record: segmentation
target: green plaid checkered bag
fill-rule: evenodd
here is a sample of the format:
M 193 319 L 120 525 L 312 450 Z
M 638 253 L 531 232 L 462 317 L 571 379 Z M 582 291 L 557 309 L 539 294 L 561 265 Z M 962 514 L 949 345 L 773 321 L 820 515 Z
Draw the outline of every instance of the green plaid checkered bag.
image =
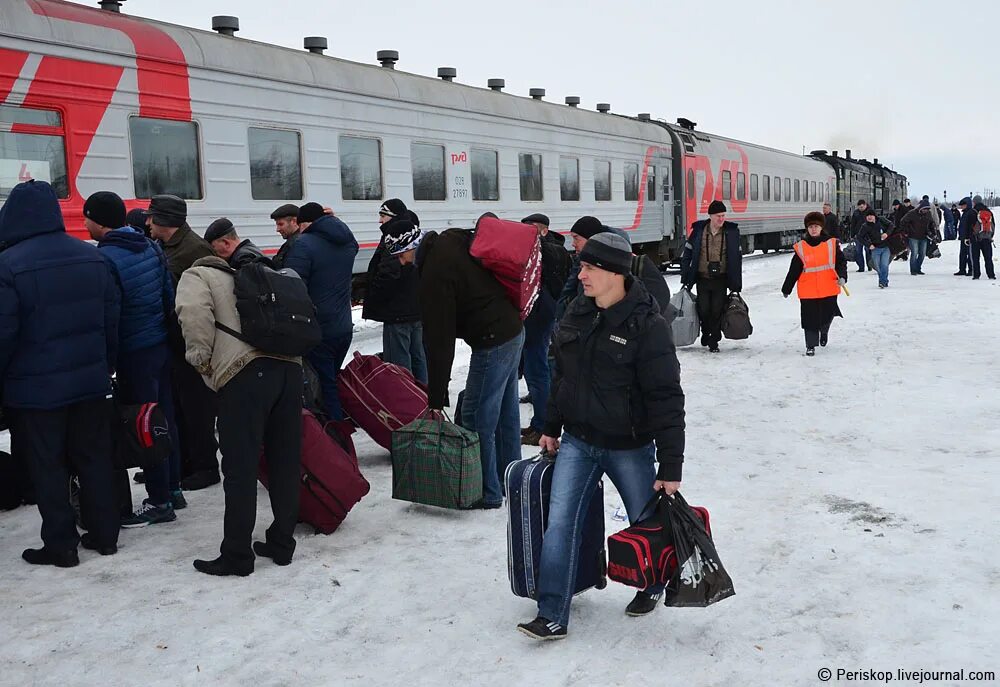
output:
M 477 433 L 466 430 L 446 420 L 426 419 L 422 417 L 392 432 L 393 498 L 422 504 L 455 509 L 468 508 L 482 499 L 482 471 L 479 452 L 479 438 Z

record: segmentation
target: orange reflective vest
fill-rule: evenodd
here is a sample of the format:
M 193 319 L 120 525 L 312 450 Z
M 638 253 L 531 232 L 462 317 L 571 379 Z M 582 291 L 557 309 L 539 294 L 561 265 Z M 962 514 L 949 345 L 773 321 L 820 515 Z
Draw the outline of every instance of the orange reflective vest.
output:
M 794 249 L 803 265 L 803 270 L 797 282 L 797 293 L 800 299 L 814 299 L 825 298 L 838 295 L 840 290 L 836 268 L 836 262 L 837 240 L 832 238 L 816 246 L 811 246 L 804 241 L 800 241 L 794 245 Z

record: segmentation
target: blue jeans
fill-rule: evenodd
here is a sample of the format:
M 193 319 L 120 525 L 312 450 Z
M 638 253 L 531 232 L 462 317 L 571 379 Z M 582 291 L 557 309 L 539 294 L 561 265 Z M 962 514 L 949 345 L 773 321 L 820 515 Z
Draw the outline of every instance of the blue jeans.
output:
M 879 285 L 888 286 L 889 282 L 888 277 L 891 258 L 890 248 L 884 246 L 875 248 L 873 252 L 873 257 L 878 273 Z
M 872 253 L 869 246 L 866 242 L 862 241 L 856 243 L 857 248 L 856 253 L 856 262 L 858 265 L 860 271 L 865 271 L 866 265 Z
M 478 432 L 483 478 L 483 500 L 490 505 L 502 503 L 502 477 L 507 466 L 511 461 L 520 459 L 520 420 L 517 381 L 519 364 L 524 338 L 523 328 L 512 340 L 497 346 L 473 351 L 462 404 L 462 426 Z
M 539 575 L 538 615 L 567 627 L 578 564 L 577 559 L 587 507 L 601 477 L 606 473 L 618 490 L 632 525 L 653 514 L 641 511 L 652 499 L 656 472 L 654 464 L 655 451 L 653 443 L 637 449 L 621 450 L 602 449 L 588 444 L 564 432 L 553 473 L 547 526 L 543 539 Z M 658 594 L 664 589 L 662 584 L 644 590 L 650 594 Z
M 921 271 L 922 265 L 926 255 L 928 242 L 926 239 L 908 239 L 910 254 L 910 273 L 915 274 Z
M 116 373 L 119 401 L 126 404 L 159 403 L 168 423 L 171 446 L 169 459 L 152 469 L 144 470 L 146 488 L 150 502 L 159 506 L 170 501 L 170 491 L 180 489 L 181 460 L 179 435 L 175 416 L 170 377 L 170 367 L 169 350 L 165 342 L 154 346 L 121 354 L 118 359 Z
M 323 403 L 328 417 L 334 420 L 343 420 L 343 411 L 340 403 L 336 378 L 349 349 L 353 336 L 352 332 L 345 335 L 322 341 L 319 345 L 307 354 L 306 358 L 313 367 L 319 377 Z
M 533 414 L 529 426 L 539 432 L 543 429 L 551 383 L 551 376 L 548 355 L 552 331 L 555 324 L 554 318 L 542 326 L 540 331 L 533 332 L 530 340 L 526 338 L 523 351 L 524 376 L 532 402 Z
M 421 321 L 409 323 L 383 324 L 383 360 L 388 363 L 395 364 L 410 370 L 416 380 L 424 384 L 427 384 L 427 369 L 426 356 L 423 344 L 422 327 Z

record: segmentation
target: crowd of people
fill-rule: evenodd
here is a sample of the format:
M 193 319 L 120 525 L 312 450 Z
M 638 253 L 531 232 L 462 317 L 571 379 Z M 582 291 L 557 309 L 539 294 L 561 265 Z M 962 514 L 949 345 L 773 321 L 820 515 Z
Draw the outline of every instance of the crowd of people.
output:
M 282 205 L 270 215 L 285 244 L 270 259 L 227 218 L 217 218 L 200 237 L 187 223 L 187 203 L 174 195 L 155 195 L 146 209 L 128 212 L 121 198 L 110 192 L 94 193 L 82 208 L 93 245 L 67 235 L 56 194 L 46 182 L 29 181 L 14 187 L 0 211 L 0 382 L 16 460 L 27 465 L 42 521 L 42 546 L 22 552 L 28 563 L 72 567 L 79 563 L 78 547 L 115 555 L 120 530 L 172 522 L 187 503 L 183 493 L 220 483 L 219 451 L 225 502 L 222 542 L 218 557 L 194 560 L 195 569 L 211 575 L 250 575 L 259 556 L 287 566 L 293 559 L 298 506 L 304 363 L 312 367 L 319 381 L 322 414 L 342 420 L 336 379 L 352 341 L 351 284 L 358 243 L 347 225 L 321 204 Z M 639 521 L 657 493 L 673 494 L 681 485 L 685 430 L 683 389 L 670 326 L 674 313 L 664 276 L 648 256 L 633 254 L 627 233 L 586 215 L 569 230 L 572 253 L 543 213 L 523 218 L 541 239 L 541 281 L 538 301 L 524 322 L 499 281 L 470 254 L 470 230 L 422 231 L 419 218 L 399 199 L 389 199 L 377 211 L 382 237 L 369 263 L 362 317 L 383 323 L 383 360 L 405 367 L 426 386 L 430 417 L 444 417 L 458 338 L 472 349 L 459 423 L 479 434 L 484 510 L 502 506 L 504 470 L 526 444 L 557 454 L 543 548 L 537 617 L 518 629 L 537 639 L 566 637 L 583 515 L 600 478 L 606 474 L 618 488 L 631 522 Z M 993 279 L 991 243 L 975 232 L 982 199 L 963 199 L 953 213 L 925 200 L 895 204 L 891 220 L 880 219 L 862 200 L 847 226 L 841 226 L 829 205 L 807 215 L 782 292 L 799 291 L 808 356 L 826 344 L 848 268 L 839 240 L 847 232 L 855 239 L 859 272 L 873 264 L 885 288 L 894 237 L 905 236 L 912 275 L 919 275 L 929 242 L 937 240 L 942 219 L 964 241 L 961 273 L 979 277 L 981 255 Z M 322 340 L 302 358 L 260 350 L 242 337 L 234 283 L 239 270 L 262 261 L 299 275 L 315 308 Z M 719 353 L 722 317 L 730 296 L 742 290 L 742 252 L 738 225 L 726 220 L 726 205 L 718 199 L 692 227 L 681 258 L 681 284 L 697 292 L 702 346 Z M 112 462 L 112 397 L 122 403 L 159 403 L 168 421 L 172 451 L 162 466 L 136 474 L 148 496 L 133 509 L 127 472 Z M 263 541 L 253 541 L 260 451 L 268 464 L 268 492 L 274 518 Z M 638 591 L 626 610 L 633 617 L 653 612 L 664 590 L 657 587 Z M 521 427 L 517 384 L 523 374 L 533 408 L 529 424 Z M 73 476 L 79 481 L 83 536 L 66 487 Z

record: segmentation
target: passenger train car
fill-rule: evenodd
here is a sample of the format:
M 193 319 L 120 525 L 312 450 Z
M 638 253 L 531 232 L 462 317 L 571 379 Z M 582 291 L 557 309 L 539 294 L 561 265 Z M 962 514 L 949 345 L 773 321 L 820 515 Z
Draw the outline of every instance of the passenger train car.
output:
M 798 235 L 803 215 L 831 198 L 844 217 L 858 191 L 889 172 L 878 165 L 817 154 L 805 157 L 702 132 L 688 119 L 671 124 L 643 116 L 612 115 L 608 104 L 593 112 L 578 108 L 579 98 L 568 97 L 565 105 L 546 102 L 541 88 L 524 97 L 504 93 L 501 79 L 482 88 L 456 83 L 454 69 L 442 68 L 437 79 L 395 70 L 396 53 L 379 53 L 382 66 L 359 64 L 325 56 L 325 39 L 306 38 L 307 52 L 235 38 L 236 18 L 213 17 L 213 33 L 120 14 L 121 0 L 104 0 L 101 10 L 58 0 L 5 0 L 0 6 L 0 200 L 18 181 L 33 178 L 50 181 L 59 193 L 68 228 L 83 239 L 82 208 L 85 197 L 98 190 L 114 190 L 132 207 L 145 207 L 153 194 L 172 193 L 188 200 L 190 226 L 200 233 L 215 217 L 228 216 L 244 236 L 272 253 L 281 242 L 268 215 L 280 204 L 316 201 L 329 206 L 353 229 L 361 247 L 354 270 L 362 274 L 379 239 L 377 211 L 384 198 L 399 197 L 420 216 L 423 228 L 469 227 L 487 210 L 512 220 L 540 210 L 564 233 L 579 216 L 592 215 L 630 232 L 634 247 L 665 263 L 677 259 L 692 221 L 703 218 L 712 199 L 724 199 L 742 230 L 744 251 L 788 247 Z

